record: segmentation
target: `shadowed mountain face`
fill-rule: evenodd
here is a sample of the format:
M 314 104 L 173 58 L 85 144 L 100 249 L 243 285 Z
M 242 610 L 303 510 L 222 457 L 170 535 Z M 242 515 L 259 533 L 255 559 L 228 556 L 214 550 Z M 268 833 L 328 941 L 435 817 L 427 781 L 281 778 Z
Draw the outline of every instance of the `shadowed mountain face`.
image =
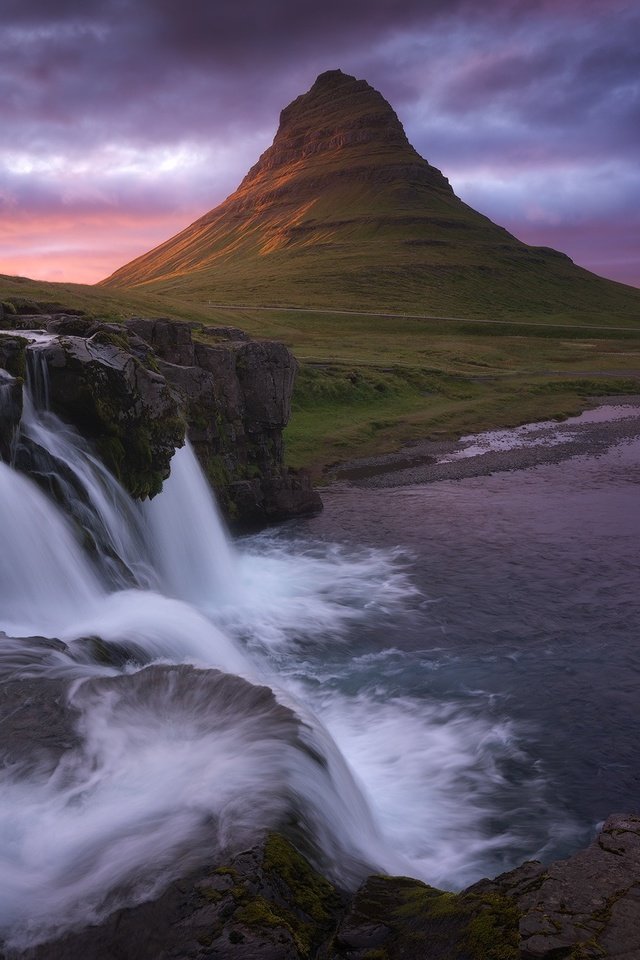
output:
M 158 293 L 221 303 L 338 308 L 408 310 L 435 315 L 569 317 L 618 321 L 640 315 L 640 291 L 601 279 L 575 266 L 569 258 L 550 249 L 527 246 L 458 199 L 444 176 L 416 153 L 389 103 L 367 83 L 335 70 L 320 75 L 310 90 L 285 108 L 274 141 L 227 200 L 176 236 L 115 272 L 103 285 L 145 287 Z

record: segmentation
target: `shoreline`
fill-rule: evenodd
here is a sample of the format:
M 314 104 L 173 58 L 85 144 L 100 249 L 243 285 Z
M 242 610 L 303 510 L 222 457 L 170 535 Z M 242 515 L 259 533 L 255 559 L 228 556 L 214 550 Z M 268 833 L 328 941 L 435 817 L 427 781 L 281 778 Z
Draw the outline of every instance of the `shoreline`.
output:
M 640 438 L 640 395 L 619 395 L 595 400 L 580 415 L 559 421 L 550 420 L 528 423 L 515 428 L 499 429 L 465 436 L 453 441 L 418 440 L 406 444 L 395 453 L 346 460 L 327 471 L 328 489 L 344 485 L 366 488 L 388 488 L 426 484 L 443 480 L 458 480 L 560 462 L 577 456 L 598 456 L 615 444 Z

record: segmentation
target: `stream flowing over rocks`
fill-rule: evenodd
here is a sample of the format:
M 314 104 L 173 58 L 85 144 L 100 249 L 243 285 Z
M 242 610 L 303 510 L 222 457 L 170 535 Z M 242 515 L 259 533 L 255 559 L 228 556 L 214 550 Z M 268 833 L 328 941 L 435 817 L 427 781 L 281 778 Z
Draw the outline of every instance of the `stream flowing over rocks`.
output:
M 283 346 L 250 341 L 230 328 L 208 334 L 168 320 L 131 320 L 124 328 L 66 314 L 10 317 L 19 328 L 0 332 L 0 905 L 0 960 L 177 960 L 181 958 L 372 960 L 514 960 L 640 957 L 640 815 L 611 815 L 590 845 L 571 856 L 545 856 L 549 851 L 578 846 L 577 833 L 549 799 L 541 764 L 529 764 L 512 723 L 468 706 L 480 691 L 464 684 L 465 704 L 414 696 L 400 675 L 407 669 L 414 683 L 423 665 L 387 640 L 407 628 L 404 611 L 428 607 L 400 550 L 374 545 L 351 547 L 288 533 L 281 540 L 267 532 L 230 543 L 210 490 L 213 482 L 229 516 L 247 524 L 318 509 L 307 479 L 283 470 L 281 430 L 288 417 L 295 363 Z M 374 636 L 385 638 L 382 650 L 367 644 Z

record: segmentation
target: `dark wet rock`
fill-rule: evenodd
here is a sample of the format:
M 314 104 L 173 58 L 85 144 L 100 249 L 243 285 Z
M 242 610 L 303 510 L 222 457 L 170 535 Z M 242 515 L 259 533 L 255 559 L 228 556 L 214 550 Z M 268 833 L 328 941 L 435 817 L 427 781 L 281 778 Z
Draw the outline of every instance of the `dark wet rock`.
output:
M 524 960 L 601 957 L 624 960 L 640 957 L 640 816 L 612 814 L 591 846 L 567 859 L 553 863 L 548 868 L 536 863 L 527 864 L 492 881 L 482 881 L 471 889 L 477 892 L 498 893 L 511 899 L 522 913 L 519 928 L 521 938 L 520 955 Z
M 197 328 L 195 338 L 193 325 L 166 319 L 135 318 L 126 322 L 126 329 L 148 344 L 159 358 L 159 370 L 183 400 L 190 441 L 207 476 L 217 493 L 227 517 L 238 526 L 253 526 L 321 510 L 321 501 L 305 472 L 294 473 L 285 468 L 282 432 L 290 417 L 292 392 L 297 366 L 296 361 L 284 345 L 273 342 L 254 341 L 235 328 Z
M 589 957 L 616 960 L 636 960 L 640 955 L 640 816 L 616 815 L 609 818 L 595 841 L 585 850 L 547 867 L 532 861 L 494 879 L 481 881 L 459 894 L 443 892 L 406 878 L 370 877 L 358 891 L 336 935 L 333 956 L 359 960 L 394 960 L 401 957 L 422 957 L 440 960 L 584 960 Z
M 57 334 L 84 337 L 89 337 L 96 329 L 105 328 L 107 325 L 101 324 L 93 319 L 86 316 L 74 314 L 61 313 L 53 316 L 46 321 L 46 328 L 48 332 Z
M 519 910 L 511 900 L 495 892 L 454 894 L 442 891 L 410 878 L 371 876 L 355 894 L 348 911 L 338 928 L 330 954 L 332 960 L 399 960 L 403 958 L 427 958 L 436 960 L 517 960 Z
M 156 900 L 116 912 L 102 923 L 17 955 L 16 960 L 117 960 L 165 960 L 217 958 L 289 960 L 485 960 L 584 960 L 588 957 L 636 960 L 640 955 L 640 816 L 612 816 L 590 848 L 547 867 L 532 861 L 493 880 L 484 880 L 459 893 L 444 892 L 407 877 L 370 876 L 354 894 L 341 891 L 318 874 L 288 840 L 276 834 L 220 864 L 219 859 L 172 884 Z
M 13 459 L 18 428 L 22 414 L 22 380 L 12 376 L 7 371 L 0 369 L 0 460 L 10 463 Z
M 0 336 L 0 367 L 16 378 L 24 379 L 26 372 L 26 365 L 25 352 L 28 342 L 25 338 L 18 335 L 8 334 Z
M 156 495 L 169 473 L 171 459 L 176 447 L 183 443 L 185 427 L 175 397 L 162 376 L 131 355 L 125 336 L 98 330 L 92 337 L 59 336 L 47 342 L 33 345 L 30 352 L 47 369 L 49 381 L 49 401 L 52 411 L 75 426 L 88 439 L 94 442 L 105 462 L 133 496 L 141 498 Z
M 85 317 L 39 315 L 37 328 L 52 327 L 50 339 L 37 342 L 25 331 L 23 335 L 3 334 L 0 338 L 0 367 L 23 382 L 31 371 L 38 392 L 38 370 L 45 370 L 48 378 L 47 399 L 51 410 L 73 426 L 94 445 L 105 462 L 134 497 L 151 496 L 159 491 L 169 472 L 171 459 L 176 447 L 184 442 L 185 426 L 177 399 L 162 376 L 149 364 L 144 364 L 130 352 L 126 332 L 118 327 L 102 324 Z M 10 458 L 7 454 L 10 425 L 2 432 L 3 440 L 0 452 L 5 460 Z M 20 468 L 29 473 L 28 464 L 21 462 Z
M 96 446 L 103 459 L 134 497 L 152 496 L 160 490 L 175 448 L 183 443 L 185 426 L 203 469 L 217 493 L 228 519 L 237 526 L 250 527 L 319 510 L 322 503 L 307 474 L 285 469 L 282 433 L 290 416 L 296 361 L 283 344 L 251 340 L 244 332 L 232 327 L 203 327 L 169 319 L 134 318 L 119 326 L 71 311 L 4 316 L 3 326 L 25 331 L 24 336 L 0 335 L 0 367 L 17 380 L 26 378 L 29 329 L 49 333 L 52 339 L 29 345 L 29 363 L 41 364 L 48 371 L 50 408 Z M 8 461 L 17 411 L 15 403 L 0 425 L 0 456 Z M 28 451 L 24 451 L 19 467 L 29 473 Z
M 0 765 L 7 771 L 13 768 L 23 776 L 36 769 L 44 773 L 53 771 L 64 754 L 80 742 L 74 726 L 78 713 L 67 704 L 68 682 L 60 679 L 33 678 L 0 682 Z M 44 638 L 28 638 L 23 641 L 29 648 L 29 662 L 33 664 L 33 650 L 40 646 L 44 660 L 50 652 L 63 652 L 66 648 L 61 642 Z M 7 642 L 7 638 L 0 636 L 0 645 Z
M 225 960 L 305 960 L 319 955 L 318 949 L 332 934 L 344 903 L 344 896 L 313 870 L 305 859 L 281 836 L 273 834 L 256 847 L 232 858 L 226 864 L 208 867 L 195 872 L 188 878 L 172 884 L 158 900 L 130 909 L 120 910 L 102 924 L 30 950 L 20 955 L 20 960 L 173 960 Z

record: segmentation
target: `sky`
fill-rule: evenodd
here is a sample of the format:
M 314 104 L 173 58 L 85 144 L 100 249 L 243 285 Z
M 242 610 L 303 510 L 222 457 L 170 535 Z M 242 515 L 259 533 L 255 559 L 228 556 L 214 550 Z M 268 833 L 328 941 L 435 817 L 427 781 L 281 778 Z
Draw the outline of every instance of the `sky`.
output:
M 282 107 L 311 86 L 318 73 L 337 68 L 368 81 L 390 101 L 417 151 L 446 175 L 460 198 L 529 243 L 555 247 L 595 273 L 640 286 L 640 4 L 631 0 L 322 0 L 0 0 L 0 272 L 50 280 L 92 283 L 171 236 L 226 198 L 273 139 Z

